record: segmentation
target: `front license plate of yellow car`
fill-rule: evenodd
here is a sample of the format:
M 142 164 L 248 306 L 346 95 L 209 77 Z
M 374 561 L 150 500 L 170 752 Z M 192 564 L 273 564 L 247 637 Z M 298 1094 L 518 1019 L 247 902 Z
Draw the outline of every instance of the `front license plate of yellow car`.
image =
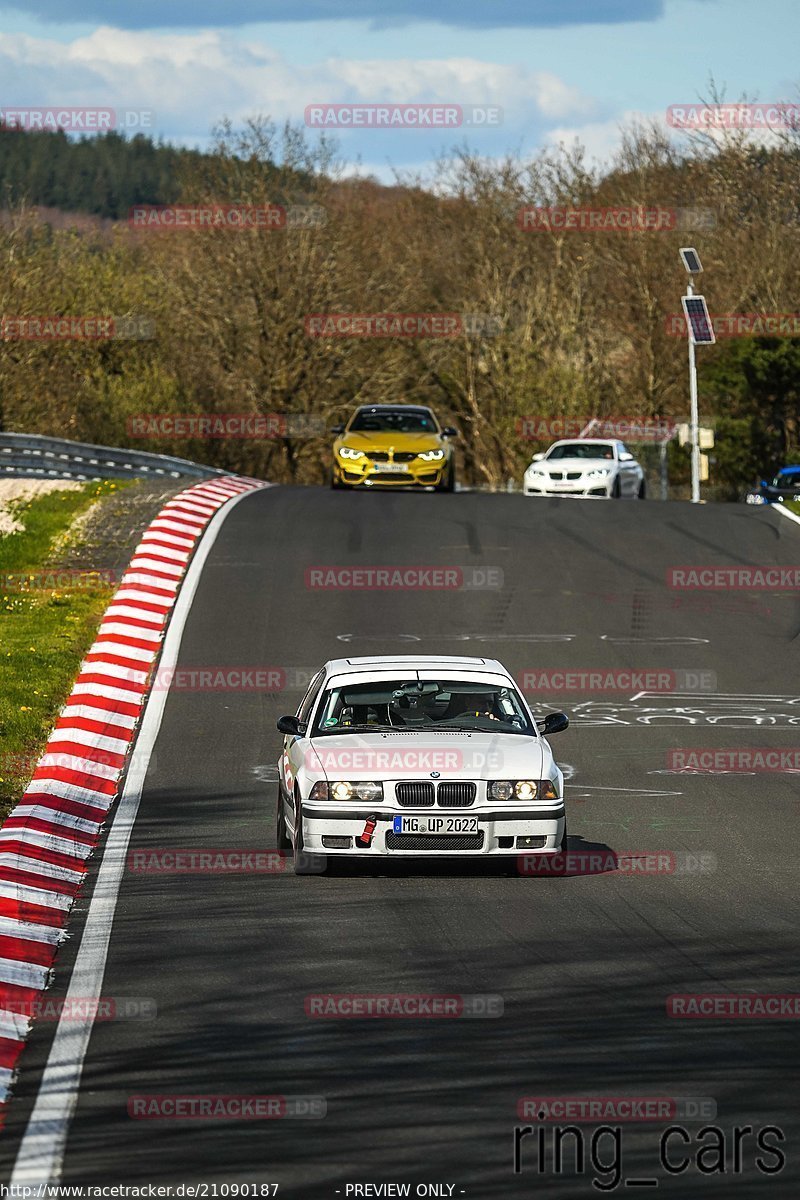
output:
M 407 816 L 395 816 L 393 820 L 393 833 L 398 834 L 413 834 L 422 833 L 446 835 L 451 834 L 479 833 L 478 817 L 447 817 L 439 815 L 427 817 Z
M 405 473 L 408 469 L 406 464 L 398 463 L 389 462 L 377 464 L 376 468 L 382 472 L 397 473 Z

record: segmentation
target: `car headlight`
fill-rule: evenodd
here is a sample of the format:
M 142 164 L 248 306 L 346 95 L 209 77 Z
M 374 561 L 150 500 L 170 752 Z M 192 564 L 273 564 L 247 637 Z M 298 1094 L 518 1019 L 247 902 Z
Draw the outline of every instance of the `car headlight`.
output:
M 612 468 L 602 467 L 590 469 L 586 474 L 588 478 L 605 478 L 610 472 Z
M 338 453 L 341 458 L 352 460 L 356 460 L 364 457 L 364 453 L 360 450 L 344 446 L 340 448 Z
M 346 781 L 334 781 L 329 786 L 330 796 L 333 800 L 344 801 L 356 800 L 370 802 L 383 801 L 383 786 L 381 782 L 361 781 L 350 782 Z
M 545 475 L 546 473 L 544 469 L 535 465 L 534 467 L 529 467 L 527 472 L 531 475 Z
M 537 781 L 530 780 L 510 781 L 495 781 L 488 784 L 488 799 L 501 801 L 516 800 L 550 800 L 558 798 L 555 786 L 550 779 Z
M 435 461 L 443 459 L 445 456 L 445 451 L 441 449 L 434 449 L 424 452 L 420 452 L 417 457 L 424 461 Z

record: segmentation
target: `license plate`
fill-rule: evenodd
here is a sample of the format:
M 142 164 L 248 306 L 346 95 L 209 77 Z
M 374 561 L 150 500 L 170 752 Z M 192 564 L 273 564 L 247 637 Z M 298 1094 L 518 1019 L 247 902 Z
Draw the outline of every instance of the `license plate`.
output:
M 383 473 L 406 473 L 408 469 L 407 464 L 388 462 L 386 463 L 379 463 L 375 464 L 376 469 Z
M 474 833 L 479 833 L 478 821 L 477 817 L 449 816 L 435 816 L 423 817 L 398 815 L 393 818 L 393 833 L 398 834 L 418 834 L 425 833 L 439 835 Z

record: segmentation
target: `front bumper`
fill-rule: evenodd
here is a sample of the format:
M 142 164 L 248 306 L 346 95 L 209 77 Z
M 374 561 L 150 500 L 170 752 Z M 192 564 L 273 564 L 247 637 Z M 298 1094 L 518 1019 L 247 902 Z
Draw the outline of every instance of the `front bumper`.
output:
M 368 458 L 364 460 L 349 461 L 345 464 L 340 460 L 334 461 L 333 472 L 336 481 L 350 487 L 404 487 L 413 486 L 428 487 L 440 485 L 446 478 L 450 464 L 446 458 L 440 462 L 425 462 L 414 460 L 396 465 L 402 467 L 402 470 L 387 470 L 388 463 L 375 462 Z
M 567 496 L 609 498 L 609 484 L 596 481 L 567 481 L 555 483 L 543 479 L 532 481 L 525 479 L 524 484 L 524 494 L 530 496 Z
M 303 846 L 309 852 L 337 856 L 372 857 L 476 857 L 517 855 L 533 851 L 555 854 L 559 851 L 564 833 L 566 817 L 563 802 L 551 802 L 522 809 L 498 810 L 497 806 L 473 806 L 457 809 L 435 807 L 413 810 L 384 802 L 373 806 L 333 808 L 330 803 L 316 805 L 305 802 L 303 806 Z M 393 833 L 394 819 L 398 816 L 427 823 L 430 818 L 444 819 L 445 826 L 435 834 L 397 835 Z M 360 846 L 357 840 L 370 816 L 378 820 L 369 846 Z M 477 818 L 478 835 L 461 833 L 463 818 Z M 348 845 L 331 844 L 331 839 L 348 839 Z M 414 842 L 413 837 L 422 837 L 424 842 Z M 453 821 L 456 825 L 448 829 L 447 821 Z

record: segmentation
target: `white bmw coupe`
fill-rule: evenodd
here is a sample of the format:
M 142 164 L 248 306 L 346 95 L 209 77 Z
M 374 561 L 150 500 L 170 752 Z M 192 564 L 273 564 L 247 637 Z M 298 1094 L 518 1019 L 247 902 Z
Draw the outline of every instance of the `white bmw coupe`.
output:
M 556 442 L 545 452 L 535 454 L 524 475 L 523 488 L 525 495 L 559 495 L 589 497 L 645 499 L 646 490 L 645 477 L 642 467 L 621 441 L 586 438 L 577 440 Z
M 280 850 L 293 849 L 296 874 L 324 871 L 328 856 L 400 858 L 435 855 L 451 857 L 509 856 L 532 852 L 553 855 L 566 848 L 567 835 L 562 772 L 556 764 L 546 737 L 568 727 L 566 714 L 553 712 L 537 723 L 509 672 L 496 660 L 463 657 L 397 656 L 329 660 L 314 677 L 295 715 L 281 717 L 276 726 L 285 739 L 278 765 L 277 840 Z

